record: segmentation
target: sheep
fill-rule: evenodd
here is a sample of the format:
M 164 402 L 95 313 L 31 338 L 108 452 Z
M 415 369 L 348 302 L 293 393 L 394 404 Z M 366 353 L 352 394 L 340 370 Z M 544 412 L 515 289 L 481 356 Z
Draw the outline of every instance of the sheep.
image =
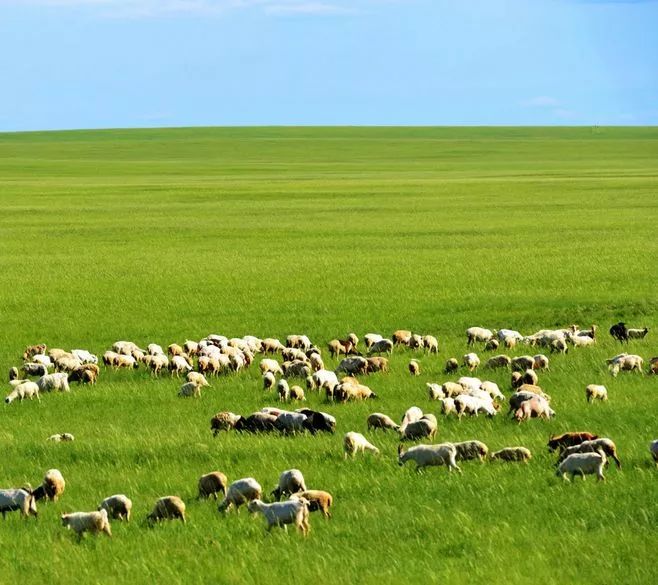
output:
M 535 418 L 535 417 L 548 419 L 555 416 L 555 412 L 550 408 L 547 401 L 538 396 L 534 396 L 528 400 L 523 401 L 517 410 L 515 411 L 514 416 L 519 423 L 530 418 Z
M 495 356 L 491 357 L 486 363 L 486 367 L 491 369 L 500 368 L 510 368 L 512 359 L 506 355 L 502 354 Z
M 262 377 L 263 387 L 264 391 L 269 391 L 276 383 L 276 379 L 273 373 L 268 371 L 264 373 Z
M 296 360 L 301 361 L 306 361 L 306 355 L 304 351 L 299 349 L 293 348 L 284 348 L 281 353 L 284 360 L 288 361 L 292 361 Z
M 37 517 L 38 515 L 36 504 L 36 500 L 30 487 L 28 486 L 18 489 L 0 489 L 0 510 L 4 520 L 6 513 L 11 511 L 20 510 L 22 516 L 27 518 L 31 515 Z
M 416 376 L 420 375 L 420 364 L 415 360 L 411 360 L 408 365 L 408 367 L 409 371 L 412 376 Z
M 308 356 L 312 371 L 315 372 L 325 369 L 325 365 L 320 354 L 315 352 L 313 352 Z
M 593 345 L 596 343 L 595 339 L 586 335 L 576 335 L 569 336 L 569 339 L 574 346 L 575 347 L 588 347 Z
M 596 399 L 604 401 L 607 401 L 608 399 L 607 389 L 602 385 L 591 384 L 586 387 L 585 392 L 587 402 L 591 402 Z
M 288 382 L 284 379 L 278 381 L 277 386 L 277 391 L 279 398 L 280 402 L 286 402 L 290 400 L 290 390 Z
M 66 433 L 62 433 L 58 434 L 55 434 L 48 437 L 47 441 L 58 443 L 63 442 L 71 442 L 75 440 L 74 434 Z
M 311 369 L 308 363 L 300 360 L 297 360 L 292 362 L 284 362 L 281 367 L 286 378 L 290 378 L 294 377 L 305 378 L 311 375 Z
M 104 499 L 98 507 L 98 511 L 105 510 L 109 518 L 113 519 L 130 521 L 130 517 L 132 508 L 132 501 L 126 496 L 122 494 L 117 494 Z
M 319 411 L 315 411 L 307 408 L 303 408 L 295 411 L 306 416 L 307 420 L 305 422 L 306 427 L 313 435 L 317 432 L 325 432 L 334 433 L 336 428 L 336 418 L 327 413 Z
M 364 342 L 367 350 L 371 350 L 370 349 L 375 343 L 384 339 L 380 334 L 368 333 L 364 335 Z
M 277 416 L 260 412 L 256 412 L 246 417 L 239 417 L 234 427 L 236 431 L 243 432 L 249 432 L 253 433 L 274 431 L 281 428 L 277 426 Z
M 112 351 L 105 351 L 102 357 L 102 360 L 105 366 L 114 366 L 114 365 L 118 358 L 120 354 L 116 352 Z
M 21 372 L 23 376 L 38 376 L 40 377 L 48 374 L 48 368 L 46 365 L 38 363 L 33 363 L 29 362 L 31 363 L 26 363 L 21 366 Z
M 311 422 L 309 421 L 307 416 L 301 413 L 291 412 L 283 412 L 275 418 L 274 427 L 281 432 L 285 434 L 292 433 L 292 434 L 304 432 L 306 430 L 310 430 Z
M 54 367 L 56 359 L 67 358 L 73 359 L 75 357 L 68 352 L 64 352 L 57 358 L 40 354 L 36 354 L 32 356 L 32 362 L 41 364 L 49 368 Z
M 282 497 L 289 496 L 296 493 L 307 490 L 303 475 L 301 471 L 297 469 L 290 469 L 281 473 L 277 487 L 269 494 L 278 502 Z
M 484 349 L 486 351 L 494 351 L 498 349 L 499 347 L 499 342 L 497 339 L 493 338 L 486 342 Z
M 619 371 L 636 371 L 643 374 L 643 367 L 644 361 L 640 356 L 636 355 L 621 354 L 607 361 L 611 373 L 615 378 Z
M 389 373 L 389 362 L 387 358 L 381 357 L 366 357 L 367 364 L 365 373 L 371 373 L 378 372 Z
M 198 481 L 198 494 L 199 499 L 213 497 L 217 500 L 218 498 L 217 494 L 221 492 L 226 497 L 228 481 L 226 475 L 218 471 L 214 471 L 201 476 Z
M 98 357 L 86 350 L 80 349 L 72 349 L 70 353 L 84 364 L 88 364 L 89 363 L 94 364 L 98 364 Z
M 34 490 L 33 494 L 36 500 L 38 501 L 45 498 L 56 502 L 63 493 L 65 489 L 65 481 L 60 471 L 56 469 L 51 469 L 46 472 L 42 484 Z
M 592 474 L 596 473 L 598 481 L 604 481 L 603 469 L 606 462 L 606 456 L 601 452 L 591 453 L 575 453 L 568 456 L 565 460 L 560 463 L 556 472 L 556 476 L 561 477 L 568 482 L 567 474 L 571 474 L 572 481 L 576 474 L 580 474 L 584 481 L 586 474 Z
M 424 335 L 423 338 L 423 345 L 427 353 L 433 353 L 437 354 L 439 351 L 438 341 L 435 336 L 429 335 Z
M 394 344 L 391 340 L 385 339 L 381 339 L 371 345 L 368 349 L 368 354 L 371 355 L 377 353 L 381 353 L 392 354 Z
M 648 333 L 648 328 L 645 327 L 644 329 L 640 329 L 628 328 L 627 331 L 627 335 L 629 339 L 643 339 Z
M 528 368 L 523 374 L 521 380 L 522 384 L 537 385 L 539 380 L 538 376 L 534 370 Z
M 286 340 L 286 346 L 292 348 L 309 349 L 313 345 L 310 340 L 306 335 L 289 335 Z
M 658 357 L 654 357 L 650 359 L 649 375 L 650 374 L 658 374 Z
M 334 388 L 333 394 L 336 401 L 341 402 L 345 402 L 351 400 L 359 400 L 376 399 L 378 395 L 367 386 L 358 383 L 350 382 L 342 382 Z
M 169 359 L 164 355 L 159 354 L 154 356 L 146 356 L 144 363 L 151 371 L 152 375 L 158 376 L 163 368 L 168 368 L 169 364 Z M 210 370 L 202 367 L 202 362 L 203 358 L 199 358 L 199 371 L 203 373 Z
M 654 461 L 658 466 L 658 440 L 655 440 L 650 443 L 649 449 L 652 455 Z
M 305 490 L 291 495 L 290 499 L 306 499 L 309 503 L 309 512 L 321 510 L 325 518 L 329 519 L 331 516 L 329 509 L 333 504 L 333 496 L 328 492 L 320 490 Z
M 472 327 L 466 330 L 467 340 L 467 345 L 469 346 L 473 345 L 476 341 L 485 343 L 492 339 L 494 335 L 491 330 L 480 327 Z
M 236 423 L 242 418 L 238 415 L 230 412 L 219 412 L 211 418 L 210 426 L 213 436 L 217 436 L 218 433 L 223 430 L 229 430 L 235 427 Z
M 310 529 L 308 518 L 309 514 L 309 502 L 303 498 L 295 498 L 282 502 L 277 502 L 270 504 L 266 504 L 259 499 L 255 499 L 249 502 L 248 508 L 251 513 L 261 512 L 265 518 L 267 523 L 266 529 L 269 532 L 273 526 L 280 526 L 287 528 L 287 524 L 293 524 L 301 531 L 304 536 L 307 536 Z
M 457 413 L 455 404 L 454 399 L 449 397 L 445 397 L 440 399 L 442 407 L 442 414 L 446 415 L 446 416 L 452 413 Z
M 262 349 L 264 353 L 273 354 L 282 351 L 285 347 L 278 339 L 272 338 L 267 338 L 262 340 Z
M 492 399 L 497 399 L 503 401 L 505 400 L 505 397 L 500 390 L 497 384 L 493 382 L 489 381 L 483 381 L 480 387 L 480 389 L 488 393 Z
M 412 334 L 412 335 L 409 341 L 409 347 L 412 349 L 421 349 L 424 347 L 424 343 L 423 336 L 416 334 Z
M 428 390 L 429 400 L 438 400 L 445 397 L 445 394 L 441 385 L 434 383 L 425 383 Z
M 304 391 L 302 387 L 298 385 L 293 385 L 290 389 L 290 399 L 298 401 L 305 401 L 305 395 Z
M 108 537 L 112 536 L 107 510 L 103 509 L 99 511 L 87 512 L 79 512 L 61 515 L 61 521 L 63 526 L 74 531 L 77 535 L 80 540 L 86 531 L 95 534 L 101 532 L 106 533 Z
M 152 524 L 165 519 L 180 519 L 183 524 L 186 524 L 186 518 L 185 514 L 186 508 L 185 504 L 181 498 L 177 496 L 166 496 L 158 499 L 155 504 L 151 513 L 147 515 L 146 520 Z
M 171 357 L 177 356 L 181 356 L 185 353 L 183 347 L 178 344 L 174 343 L 168 346 L 167 351 L 168 355 L 173 356 Z
M 526 355 L 518 356 L 513 358 L 511 362 L 511 366 L 513 371 L 523 372 L 529 369 L 533 369 L 535 362 L 534 357 Z
M 419 420 L 423 417 L 423 412 L 419 407 L 413 406 L 406 411 L 402 418 L 401 425 L 401 429 L 408 425 Z
M 38 386 L 40 392 L 62 391 L 69 392 L 70 390 L 68 379 L 68 375 L 65 373 L 55 373 L 51 374 L 48 374 L 38 379 L 36 383 Z
M 563 450 L 571 446 L 580 444 L 585 441 L 591 441 L 599 438 L 598 436 L 589 432 L 569 432 L 558 435 L 550 435 L 547 445 L 550 452 L 554 451 L 557 449 Z
M 454 400 L 455 406 L 455 410 L 459 418 L 464 414 L 469 414 L 476 417 L 480 412 L 484 412 L 489 416 L 495 416 L 497 413 L 497 409 L 491 400 L 484 400 L 472 396 L 464 395 L 459 395 Z
M 522 461 L 528 463 L 532 456 L 530 450 L 524 447 L 507 447 L 509 448 L 504 448 L 491 454 L 490 458 L 491 460 L 514 461 Z
M 353 458 L 357 452 L 362 452 L 369 451 L 376 455 L 380 452 L 378 448 L 371 444 L 362 434 L 355 432 L 349 432 L 345 434 L 343 442 L 344 452 L 344 458 L 347 459 L 349 455 Z
M 181 386 L 178 393 L 178 397 L 190 397 L 201 398 L 201 387 L 198 383 L 194 382 L 187 382 Z
M 386 415 L 382 413 L 371 413 L 367 418 L 367 427 L 369 431 L 372 430 L 381 429 L 385 431 L 389 429 L 399 432 L 400 426 L 394 422 L 391 418 Z
M 396 330 L 392 336 L 392 340 L 395 345 L 409 345 L 410 340 L 412 335 L 411 331 L 403 330 Z
M 115 359 L 113 365 L 115 369 L 121 368 L 132 369 L 137 369 L 139 366 L 139 364 L 135 358 L 131 355 L 119 354 Z
M 202 373 L 192 371 L 187 373 L 186 380 L 189 382 L 195 383 L 202 387 L 209 387 L 210 385 L 205 377 Z
M 512 389 L 518 389 L 522 384 L 523 386 L 523 377 L 521 373 L 517 371 L 513 371 L 511 375 L 511 382 L 510 384 Z
M 178 378 L 180 373 L 187 373 L 192 370 L 192 366 L 188 362 L 183 355 L 179 354 L 174 354 L 172 358 L 170 359 L 168 367 L 170 372 L 172 376 L 176 375 Z
M 234 506 L 238 511 L 240 506 L 254 500 L 262 498 L 262 489 L 259 483 L 252 477 L 237 480 L 231 483 L 222 502 L 218 506 L 218 511 L 223 512 L 227 512 Z
M 19 375 L 18 368 L 14 366 L 9 369 L 9 373 L 8 377 L 9 381 L 11 381 L 17 379 Z
M 69 382 L 77 381 L 78 383 L 96 384 L 99 373 L 99 368 L 94 364 L 83 364 L 72 371 L 69 375 Z
M 47 350 L 46 344 L 39 344 L 27 346 L 23 354 L 23 359 L 25 360 L 30 359 L 33 355 L 38 354 L 45 354 Z
M 186 340 L 183 345 L 184 352 L 190 356 L 194 356 L 198 355 L 199 347 L 198 343 L 194 341 L 190 340 Z
M 466 368 L 471 372 L 476 371 L 480 364 L 480 360 L 476 353 L 468 353 L 463 356 L 463 363 Z
M 502 339 L 503 344 L 507 349 L 511 349 L 515 347 L 517 343 L 517 339 L 513 337 L 509 336 L 507 336 Z
M 120 354 L 127 355 L 131 355 L 133 351 L 137 350 L 146 353 L 143 349 L 139 348 L 135 343 L 127 341 L 118 341 L 113 344 L 111 348 L 113 352 Z
M 615 462 L 618 468 L 621 468 L 621 464 L 615 443 L 610 438 L 599 438 L 592 440 L 584 441 L 577 445 L 571 446 L 562 451 L 558 459 L 558 464 L 570 455 L 574 453 L 601 452 L 608 457 L 612 458 Z
M 551 352 L 555 353 L 559 353 L 566 354 L 568 351 L 568 346 L 565 340 L 560 338 L 561 339 L 554 339 L 550 344 Z
M 453 398 L 462 394 L 466 393 L 465 387 L 461 384 L 453 382 L 445 382 L 441 387 L 443 394 L 447 397 Z
M 463 376 L 458 379 L 458 384 L 460 384 L 463 388 L 467 390 L 474 389 L 478 389 L 481 387 L 482 381 L 476 377 Z
M 457 371 L 459 368 L 459 363 L 456 358 L 449 358 L 446 362 L 445 366 L 444 367 L 444 373 L 451 373 Z
M 615 339 L 621 342 L 628 341 L 628 331 L 626 327 L 624 322 L 620 322 L 610 327 L 609 334 Z
M 148 355 L 154 356 L 159 355 L 164 355 L 164 352 L 165 353 L 163 349 L 160 345 L 153 343 L 151 343 L 147 345 L 147 351 Z
M 431 414 L 424 414 L 419 420 L 400 427 L 399 431 L 401 440 L 415 440 L 427 437 L 431 440 L 436 436 L 438 424 L 435 416 Z
M 275 374 L 283 375 L 283 372 L 278 362 L 273 359 L 265 358 L 260 361 L 259 366 L 261 373 L 264 374 L 268 372 Z
M 455 447 L 452 443 L 443 443 L 435 445 L 419 445 L 412 447 L 405 452 L 401 444 L 398 448 L 398 464 L 402 466 L 409 461 L 414 461 L 416 464 L 416 472 L 421 472 L 426 466 L 433 466 L 448 465 L 448 471 L 456 470 L 461 473 L 461 470 L 456 462 L 457 451 Z
M 482 442 L 475 440 L 471 440 L 462 442 L 454 443 L 453 444 L 456 450 L 456 461 L 463 461 L 475 459 L 479 459 L 483 463 L 489 451 L 487 445 Z
M 6 396 L 5 401 L 6 404 L 10 404 L 18 398 L 21 403 L 26 397 L 31 400 L 36 397 L 40 403 L 39 390 L 39 386 L 34 382 L 28 381 L 24 381 L 20 384 L 16 385 L 10 393 Z
M 317 371 L 313 373 L 311 377 L 316 387 L 320 390 L 330 388 L 333 392 L 333 388 L 338 384 L 338 377 L 334 372 L 322 369 Z
M 534 370 L 549 370 L 549 359 L 546 355 L 542 354 L 538 354 L 533 356 L 534 362 L 532 368 Z

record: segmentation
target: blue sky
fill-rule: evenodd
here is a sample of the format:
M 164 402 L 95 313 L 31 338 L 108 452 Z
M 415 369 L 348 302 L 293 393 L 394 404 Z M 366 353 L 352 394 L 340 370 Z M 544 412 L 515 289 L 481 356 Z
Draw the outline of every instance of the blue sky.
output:
M 79 0 L 0 0 L 0 130 L 208 125 L 359 125 L 480 125 L 658 124 L 658 0 Z

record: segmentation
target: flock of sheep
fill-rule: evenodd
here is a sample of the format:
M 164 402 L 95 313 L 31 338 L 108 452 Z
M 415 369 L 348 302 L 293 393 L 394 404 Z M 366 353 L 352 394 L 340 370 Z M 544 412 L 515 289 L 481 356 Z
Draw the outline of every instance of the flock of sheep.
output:
M 323 392 L 329 403 L 377 399 L 377 394 L 357 377 L 390 370 L 388 356 L 400 345 L 434 355 L 440 351 L 436 337 L 398 330 L 389 338 L 370 333 L 364 336 L 365 355 L 359 351 L 359 338 L 354 334 L 328 342 L 327 348 L 332 358 L 343 358 L 334 370 L 325 369 L 321 350 L 305 335 L 289 335 L 284 343 L 274 338 L 208 336 L 201 340 L 169 345 L 166 350 L 154 343 L 143 349 L 133 342 L 118 341 L 99 358 L 87 350 L 47 348 L 44 344 L 29 346 L 23 354 L 24 364 L 9 369 L 10 391 L 4 402 L 37 398 L 44 392 L 70 392 L 70 382 L 95 385 L 101 373 L 100 361 L 107 368 L 147 368 L 154 377 L 165 373 L 186 379 L 178 391 L 180 397 L 199 397 L 210 376 L 239 372 L 250 367 L 258 354 L 267 355 L 258 361 L 264 392 L 275 389 L 282 407 L 268 407 L 245 416 L 226 411 L 217 413 L 209 423 L 214 436 L 223 431 L 251 432 L 309 433 L 336 432 L 336 417 L 310 408 L 287 410 L 282 406 L 292 401 L 306 401 L 306 392 Z M 473 376 L 481 365 L 480 357 L 472 350 L 460 359 L 448 358 L 444 372 L 449 374 L 465 368 L 469 374 L 454 381 L 426 384 L 430 400 L 439 401 L 444 415 L 497 416 L 502 401 L 509 403 L 509 414 L 520 423 L 530 418 L 552 418 L 551 397 L 540 388 L 538 372 L 549 369 L 550 358 L 542 353 L 512 357 L 500 353 L 487 359 L 485 369 L 510 368 L 512 393 L 507 399 L 496 383 Z M 334 498 L 325 490 L 308 490 L 300 470 L 284 470 L 271 497 L 276 501 L 264 503 L 262 488 L 254 478 L 243 478 L 229 484 L 225 475 L 217 470 L 199 478 L 199 498 L 224 496 L 218 510 L 222 512 L 246 504 L 250 511 L 263 514 L 268 528 L 293 524 L 305 535 L 309 532 L 309 511 L 321 510 L 328 519 Z M 478 459 L 528 462 L 533 454 L 523 446 L 506 447 L 492 453 L 482 441 L 473 440 L 456 443 L 424 444 L 398 448 L 398 465 L 413 461 L 418 471 L 430 466 L 446 465 L 449 471 L 462 472 L 457 462 Z M 566 354 L 570 347 L 586 347 L 596 343 L 596 325 L 584 330 L 574 326 L 564 329 L 544 329 L 527 336 L 510 329 L 492 330 L 471 326 L 466 333 L 468 347 L 483 343 L 485 352 L 522 345 L 547 348 L 551 353 Z M 601 481 L 609 457 L 620 467 L 616 445 L 611 439 L 586 432 L 571 432 L 550 438 L 548 448 L 558 452 L 557 476 L 596 474 Z M 61 515 L 62 524 L 79 534 L 104 532 L 111 537 L 110 519 L 129 520 L 133 502 L 126 496 L 118 493 L 103 500 L 95 511 Z M 386 414 L 375 412 L 366 417 L 367 429 L 397 432 L 401 441 L 433 440 L 439 427 L 435 416 L 416 407 L 408 408 L 399 424 Z M 24 487 L 0 490 L 0 513 L 18 510 L 25 516 L 37 515 L 36 502 L 41 499 L 57 500 L 64 491 L 65 481 L 59 470 L 49 470 L 39 488 Z M 185 519 L 185 503 L 175 495 L 159 499 L 147 519 L 153 522 L 165 519 Z M 379 449 L 358 432 L 350 431 L 343 436 L 343 451 L 346 458 L 367 451 L 378 455 Z M 621 353 L 606 361 L 613 377 L 622 371 L 643 371 L 645 361 L 638 355 Z M 628 329 L 623 322 L 610 327 L 610 335 L 621 342 L 646 337 L 648 329 Z M 584 388 L 587 401 L 608 399 L 606 387 L 592 384 Z M 411 376 L 420 374 L 419 360 L 411 359 L 408 366 Z M 48 437 L 54 442 L 74 440 L 69 432 Z M 652 457 L 658 464 L 658 439 L 649 444 Z M 649 373 L 658 374 L 658 356 L 650 359 Z

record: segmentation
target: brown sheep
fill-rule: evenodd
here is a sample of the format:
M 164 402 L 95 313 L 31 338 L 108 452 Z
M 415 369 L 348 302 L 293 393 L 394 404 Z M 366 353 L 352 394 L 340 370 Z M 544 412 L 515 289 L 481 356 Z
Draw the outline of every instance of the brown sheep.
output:
M 198 483 L 199 498 L 206 498 L 213 496 L 217 501 L 218 497 L 217 494 L 221 492 L 225 497 L 228 483 L 226 475 L 218 471 L 214 471 L 201 476 Z
M 328 492 L 320 490 L 307 490 L 295 494 L 291 497 L 306 499 L 309 503 L 309 512 L 321 510 L 325 518 L 329 519 L 331 516 L 329 509 L 333 504 L 333 496 Z
M 160 521 L 164 519 L 180 519 L 184 525 L 186 522 L 185 513 L 186 507 L 182 499 L 176 496 L 166 496 L 157 500 L 151 513 L 147 516 L 147 520 L 152 523 Z
M 395 345 L 409 345 L 412 335 L 411 331 L 403 330 L 398 330 L 392 334 L 392 340 Z

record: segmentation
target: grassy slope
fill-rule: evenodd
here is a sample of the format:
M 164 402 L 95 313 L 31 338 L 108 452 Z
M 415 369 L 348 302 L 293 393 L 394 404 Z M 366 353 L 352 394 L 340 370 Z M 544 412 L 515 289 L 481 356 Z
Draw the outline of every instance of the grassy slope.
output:
M 557 420 L 517 426 L 504 419 L 440 420 L 441 440 L 480 438 L 493 448 L 524 443 L 536 456 L 528 468 L 465 464 L 462 478 L 435 468 L 421 477 L 394 464 L 395 437 L 374 437 L 385 455 L 346 463 L 340 459 L 340 435 L 347 430 L 365 431 L 365 416 L 376 409 L 398 417 L 411 404 L 437 411 L 426 399 L 424 381 L 444 379 L 439 367 L 447 356 L 464 354 L 463 330 L 469 325 L 512 326 L 523 331 L 574 322 L 606 326 L 619 319 L 655 327 L 656 295 L 658 129 L 275 129 L 265 128 L 120 131 L 0 135 L 0 265 L 6 286 L 0 287 L 0 367 L 16 364 L 23 345 L 42 340 L 53 346 L 81 346 L 100 352 L 116 339 L 170 343 L 211 333 L 277 335 L 303 330 L 320 343 L 351 330 L 388 332 L 400 327 L 437 334 L 442 344 L 440 358 L 423 358 L 424 375 L 414 382 L 406 375 L 406 353 L 393 357 L 394 373 L 368 381 L 383 398 L 375 405 L 325 406 L 340 419 L 337 437 L 271 438 L 225 436 L 213 441 L 206 428 L 211 414 L 223 408 L 245 413 L 267 404 L 255 372 L 217 382 L 199 401 L 179 401 L 174 382 L 126 372 L 105 375 L 98 387 L 44 398 L 41 404 L 13 405 L 0 413 L 0 484 L 37 483 L 45 468 L 60 467 L 70 484 L 61 503 L 42 506 L 38 525 L 10 515 L 1 528 L 0 582 L 63 581 L 80 574 L 88 581 L 237 582 L 282 579 L 292 570 L 308 581 L 397 581 L 402 574 L 439 581 L 564 583 L 655 582 L 656 473 L 648 461 L 647 442 L 656 436 L 656 380 L 624 376 L 609 381 L 601 364 L 617 348 L 605 337 L 597 348 L 558 358 L 542 382 L 556 400 Z M 241 515 L 218 519 L 213 504 L 192 501 L 197 476 L 216 467 L 234 478 L 253 474 L 269 491 L 282 469 L 301 467 L 310 485 L 331 490 L 336 496 L 335 518 L 327 524 L 314 516 L 310 541 L 278 533 L 263 539 L 261 522 Z M 88 539 L 77 547 L 58 525 L 59 512 L 93 508 L 100 499 L 118 491 L 132 495 L 138 519 L 158 496 L 176 492 L 189 501 L 190 524 L 147 531 L 138 523 L 114 527 L 114 540 Z M 544 444 L 548 432 L 589 428 L 616 439 L 626 469 L 609 469 L 609 482 L 563 485 L 554 478 Z M 610 403 L 586 407 L 583 385 L 602 380 L 609 386 Z M 73 445 L 45 445 L 44 437 L 65 430 L 79 437 Z M 631 348 L 647 357 L 658 353 L 651 336 Z M 491 374 L 502 386 L 508 375 Z

